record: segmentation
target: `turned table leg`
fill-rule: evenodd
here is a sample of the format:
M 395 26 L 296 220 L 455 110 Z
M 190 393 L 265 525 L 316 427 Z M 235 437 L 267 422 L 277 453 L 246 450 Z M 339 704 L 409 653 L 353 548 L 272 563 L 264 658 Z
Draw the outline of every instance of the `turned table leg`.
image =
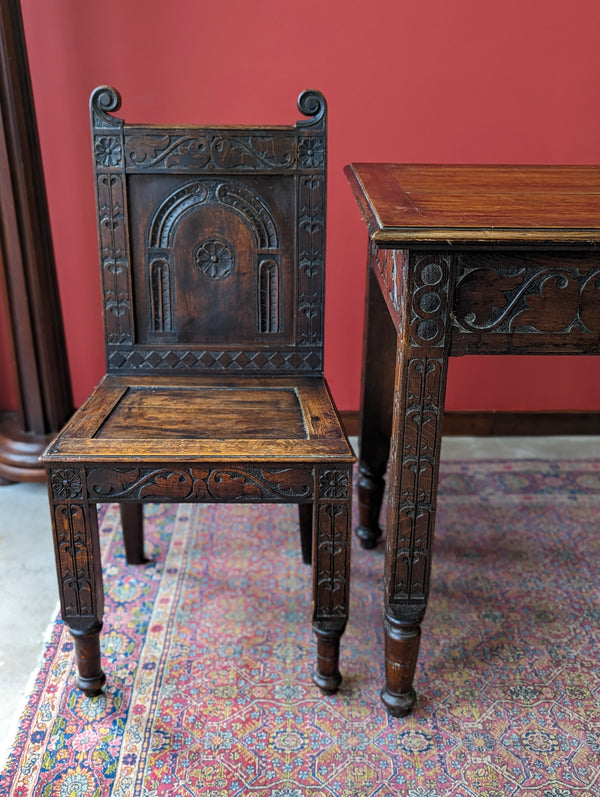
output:
M 368 268 L 365 330 L 363 351 L 359 474 L 358 489 L 359 523 L 356 532 L 364 549 L 374 548 L 382 532 L 378 522 L 385 486 L 384 477 L 388 461 L 392 420 L 392 411 L 396 341 L 396 333 L 372 267 Z

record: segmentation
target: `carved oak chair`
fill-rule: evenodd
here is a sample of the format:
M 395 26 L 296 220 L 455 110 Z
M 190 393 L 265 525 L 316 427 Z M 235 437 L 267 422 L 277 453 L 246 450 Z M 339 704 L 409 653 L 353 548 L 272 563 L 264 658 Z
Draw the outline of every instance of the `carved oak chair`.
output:
M 317 661 L 314 682 L 328 693 L 339 688 L 339 645 L 348 615 L 352 453 L 323 376 L 323 320 L 326 172 L 326 102 L 318 91 L 302 92 L 297 105 L 306 118 L 288 127 L 182 128 L 129 125 L 110 114 L 120 108 L 120 96 L 109 86 L 95 89 L 90 101 L 104 309 L 107 374 L 41 457 L 47 472 L 62 615 L 75 641 L 79 688 L 93 696 L 106 683 L 100 659 L 103 595 L 96 503 L 120 502 L 127 561 L 143 563 L 143 502 L 269 502 L 298 504 L 304 561 L 312 563 Z

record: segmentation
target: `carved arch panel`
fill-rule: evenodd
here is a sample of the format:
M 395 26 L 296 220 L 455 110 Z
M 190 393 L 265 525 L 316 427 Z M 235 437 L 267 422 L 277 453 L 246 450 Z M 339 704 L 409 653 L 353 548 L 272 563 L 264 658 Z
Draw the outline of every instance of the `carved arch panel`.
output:
M 150 218 L 144 252 L 146 289 L 151 305 L 149 340 L 186 341 L 203 340 L 210 343 L 214 333 L 220 341 L 229 338 L 230 343 L 259 342 L 262 336 L 280 333 L 281 306 L 280 291 L 284 277 L 282 234 L 274 214 L 265 199 L 248 186 L 233 181 L 201 178 L 178 185 L 159 201 Z M 144 332 L 138 323 L 140 339 L 144 341 Z

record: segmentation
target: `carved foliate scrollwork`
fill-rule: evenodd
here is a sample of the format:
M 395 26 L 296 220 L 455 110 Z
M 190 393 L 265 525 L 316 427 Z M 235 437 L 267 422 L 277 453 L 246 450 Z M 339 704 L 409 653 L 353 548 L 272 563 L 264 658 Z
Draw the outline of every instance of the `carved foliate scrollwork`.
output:
M 173 467 L 143 468 L 96 467 L 89 470 L 87 477 L 87 487 L 90 500 L 103 501 L 124 499 L 146 501 L 154 500 L 208 502 L 263 501 L 282 501 L 312 498 L 313 490 L 313 473 L 311 468 L 286 468 L 268 469 L 233 467 L 221 468 L 201 467 L 177 468 Z
M 315 620 L 347 616 L 348 590 L 349 575 L 347 566 L 348 556 L 348 510 L 346 504 L 326 504 L 320 506 L 318 515 L 319 533 L 316 552 L 317 570 L 315 589 L 317 593 L 317 614 Z
M 492 262 L 473 266 L 462 257 L 456 287 L 455 326 L 462 332 L 511 333 L 568 333 L 575 330 L 597 334 L 600 330 L 600 266 L 592 265 L 570 268 L 533 265 L 496 265 Z
M 316 576 L 315 589 L 317 594 L 315 620 L 323 620 L 347 616 L 350 547 L 349 530 L 350 519 L 349 512 L 349 502 L 351 487 L 351 470 L 347 467 L 321 469 L 318 476 L 319 490 L 319 502 L 317 512 Z
M 400 479 L 393 489 L 393 510 L 397 520 L 396 541 L 388 540 L 388 548 L 395 553 L 395 561 L 391 562 L 390 587 L 394 600 L 417 600 L 425 598 L 430 564 L 429 560 L 434 524 L 434 508 L 436 486 L 435 475 L 436 452 L 441 432 L 441 410 L 445 380 L 443 359 L 424 357 L 410 360 L 405 376 L 406 383 L 403 394 L 397 400 L 403 425 L 402 432 L 393 437 L 401 442 L 393 447 L 392 453 Z
M 89 537 L 90 531 L 86 522 L 85 508 L 78 504 L 59 504 L 53 507 L 56 549 L 64 618 L 94 616 L 101 607 L 96 605 L 93 566 L 90 556 L 93 546 Z
M 121 175 L 115 174 L 99 173 L 97 179 L 97 195 L 99 219 L 100 249 L 102 263 L 106 332 L 107 340 L 113 343 L 130 343 L 133 337 L 131 310 L 129 261 L 126 230 L 126 215 L 123 179 Z
M 118 110 L 122 101 L 117 91 L 107 86 L 101 86 L 93 92 L 90 101 L 90 108 L 96 170 L 96 188 L 105 314 L 106 339 L 112 343 L 130 343 L 133 339 L 133 325 L 130 296 L 131 292 L 127 230 L 127 211 L 126 190 L 123 172 L 123 147 L 122 143 L 123 121 L 110 116 L 110 112 Z
M 296 137 L 291 133 L 281 133 L 277 135 L 220 135 L 192 129 L 174 134 L 156 133 L 146 131 L 125 135 L 125 160 L 128 171 L 162 171 L 195 172 L 199 170 L 214 171 L 251 171 L 264 170 L 291 171 L 297 166 Z
M 299 188 L 298 261 L 299 265 L 298 340 L 299 344 L 321 345 L 323 337 L 323 320 L 322 315 L 325 248 L 324 183 L 321 177 L 313 175 L 301 178 Z

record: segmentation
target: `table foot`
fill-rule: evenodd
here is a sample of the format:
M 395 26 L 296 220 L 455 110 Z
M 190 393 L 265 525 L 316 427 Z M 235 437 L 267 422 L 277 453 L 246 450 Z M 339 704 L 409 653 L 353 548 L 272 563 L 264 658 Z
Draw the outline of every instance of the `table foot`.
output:
M 403 716 L 410 712 L 416 701 L 416 695 L 413 685 L 414 676 L 418 657 L 421 632 L 420 626 L 413 623 L 409 625 L 401 623 L 397 618 L 386 616 L 385 621 L 385 656 L 386 684 L 381 693 L 381 699 L 388 712 L 394 716 Z
M 395 694 L 390 691 L 385 686 L 381 691 L 381 700 L 387 711 L 391 716 L 398 717 L 403 717 L 410 713 L 416 702 L 417 695 L 413 687 L 407 692 L 399 694 Z

